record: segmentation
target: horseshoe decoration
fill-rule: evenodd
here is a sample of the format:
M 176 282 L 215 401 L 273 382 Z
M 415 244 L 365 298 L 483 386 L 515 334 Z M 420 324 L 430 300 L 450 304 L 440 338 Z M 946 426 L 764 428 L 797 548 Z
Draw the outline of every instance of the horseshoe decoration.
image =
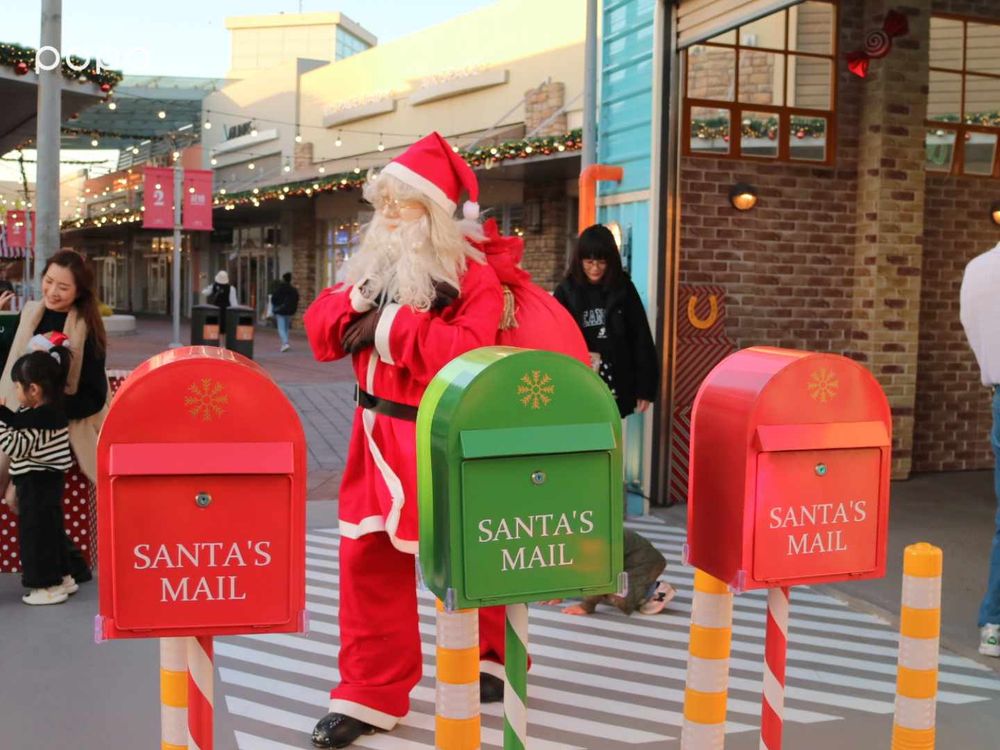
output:
M 698 299 L 694 294 L 689 299 L 687 309 L 688 320 L 693 327 L 700 330 L 705 330 L 711 328 L 717 321 L 719 316 L 718 297 L 714 294 L 709 294 L 708 298 L 710 309 L 707 318 L 700 318 L 696 311 Z

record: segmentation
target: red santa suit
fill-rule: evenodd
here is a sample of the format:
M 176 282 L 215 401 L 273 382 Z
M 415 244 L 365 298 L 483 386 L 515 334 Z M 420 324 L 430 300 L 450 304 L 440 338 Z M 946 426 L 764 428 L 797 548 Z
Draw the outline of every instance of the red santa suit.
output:
M 409 694 L 422 675 L 422 659 L 418 626 L 414 554 L 418 551 L 417 486 L 415 422 L 360 407 L 356 409 L 346 468 L 339 493 L 340 545 L 340 684 L 331 691 L 330 712 L 342 713 L 388 731 L 409 711 Z M 470 259 L 460 282 L 459 297 L 443 309 L 420 312 L 406 305 L 386 304 L 376 328 L 374 345 L 352 354 L 355 373 L 361 389 L 377 399 L 416 408 L 430 380 L 447 362 L 472 349 L 495 344 L 504 298 L 496 275 L 489 265 Z M 322 292 L 305 313 L 304 322 L 315 357 L 326 362 L 346 356 L 342 341 L 349 326 L 374 306 L 356 287 L 341 284 Z M 480 609 L 481 670 L 502 678 L 504 635 L 503 608 Z M 435 134 L 411 147 L 411 152 L 430 138 L 444 140 Z M 446 146 L 447 158 L 452 158 L 451 148 Z M 396 159 L 406 163 L 407 153 Z

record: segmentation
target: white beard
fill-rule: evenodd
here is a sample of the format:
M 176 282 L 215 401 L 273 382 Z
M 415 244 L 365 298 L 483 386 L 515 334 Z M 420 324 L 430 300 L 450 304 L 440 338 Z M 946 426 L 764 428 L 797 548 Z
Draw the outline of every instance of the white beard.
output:
M 435 253 L 430 243 L 430 223 L 426 216 L 412 222 L 399 222 L 394 229 L 381 215 L 377 214 L 366 228 L 357 254 L 348 261 L 346 279 L 349 284 L 359 283 L 364 286 L 364 295 L 373 301 L 382 295 L 384 300 L 410 306 L 422 312 L 430 309 L 436 295 L 434 287 L 436 282 L 444 281 L 458 289 L 458 264 L 446 262 Z

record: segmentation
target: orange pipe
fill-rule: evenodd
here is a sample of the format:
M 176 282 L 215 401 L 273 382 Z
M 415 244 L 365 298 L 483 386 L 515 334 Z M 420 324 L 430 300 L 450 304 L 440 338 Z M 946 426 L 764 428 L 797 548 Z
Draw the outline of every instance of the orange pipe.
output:
M 600 164 L 592 164 L 582 170 L 579 179 L 579 209 L 578 234 L 596 222 L 596 182 L 601 181 L 613 181 L 620 182 L 623 177 L 623 168 L 619 166 Z

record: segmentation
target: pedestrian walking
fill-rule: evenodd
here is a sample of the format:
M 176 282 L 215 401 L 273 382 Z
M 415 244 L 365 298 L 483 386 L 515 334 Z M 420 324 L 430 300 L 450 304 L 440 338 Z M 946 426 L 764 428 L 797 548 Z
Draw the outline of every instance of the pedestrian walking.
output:
M 628 588 L 624 596 L 614 593 L 585 597 L 579 603 L 566 606 L 561 611 L 566 614 L 585 615 L 594 613 L 598 604 L 604 603 L 614 606 L 627 615 L 636 611 L 644 615 L 652 615 L 660 613 L 677 593 L 668 582 L 658 580 L 666 568 L 666 559 L 645 537 L 629 529 L 625 529 L 623 542 L 624 552 L 624 568 L 628 581 Z M 563 600 L 555 599 L 543 603 L 558 604 Z
M 989 559 L 987 588 L 978 615 L 980 634 L 979 652 L 985 656 L 1000 657 L 1000 242 L 995 247 L 972 259 L 966 266 L 960 290 L 960 319 L 979 366 L 982 382 L 989 390 L 992 406 L 992 426 L 990 439 L 995 458 L 994 475 L 994 492 L 998 505 L 994 523 L 994 532 Z
M 206 299 L 206 304 L 219 307 L 219 330 L 224 335 L 226 328 L 226 315 L 228 308 L 239 306 L 237 293 L 235 287 L 231 285 L 227 271 L 223 269 L 218 271 L 212 284 L 207 285 L 202 292 Z
M 0 448 L 10 459 L 9 471 L 16 491 L 11 504 L 19 514 L 19 548 L 22 570 L 22 583 L 29 591 L 21 599 L 27 605 L 47 605 L 63 603 L 79 587 L 72 576 L 61 507 L 65 471 L 72 466 L 68 421 L 62 409 L 65 387 L 71 359 L 69 350 L 62 346 L 52 346 L 46 351 L 34 351 L 19 358 L 13 365 L 11 372 L 19 410 L 13 411 L 5 404 L 0 405 Z
M 96 560 L 96 497 L 94 489 L 97 476 L 96 463 L 97 439 L 107 411 L 108 384 L 105 366 L 107 339 L 94 290 L 92 274 L 79 253 L 68 249 L 55 254 L 47 261 L 42 274 L 42 300 L 26 302 L 21 312 L 13 342 L 9 350 L 0 354 L 0 397 L 7 403 L 14 404 L 17 393 L 11 373 L 15 360 L 34 349 L 33 339 L 40 334 L 47 337 L 56 332 L 66 337 L 65 344 L 71 354 L 63 402 L 64 413 L 69 421 L 69 436 L 74 465 L 64 474 L 63 503 L 71 499 L 73 504 L 79 504 L 82 498 L 89 498 L 90 537 L 86 541 L 90 548 L 92 562 Z M 72 575 L 77 584 L 91 580 L 93 574 L 79 549 L 64 535 Z M 0 487 L 9 491 L 8 457 L 4 455 L 0 457 Z M 0 294 L 0 310 L 8 303 L 11 292 Z
M 276 319 L 277 327 L 281 344 L 280 351 L 285 352 L 290 349 L 289 336 L 289 330 L 292 316 L 296 313 L 299 302 L 299 292 L 291 283 L 292 275 L 289 271 L 282 275 L 281 280 L 271 295 L 271 303 L 272 313 Z
M 597 224 L 587 228 L 581 233 L 564 279 L 554 292 L 555 298 L 567 308 L 581 328 L 591 356 L 591 365 L 608 386 L 615 398 L 623 418 L 636 411 L 641 413 L 647 410 L 657 393 L 658 373 L 656 349 L 641 300 L 635 287 L 624 270 L 613 235 L 605 226 Z

